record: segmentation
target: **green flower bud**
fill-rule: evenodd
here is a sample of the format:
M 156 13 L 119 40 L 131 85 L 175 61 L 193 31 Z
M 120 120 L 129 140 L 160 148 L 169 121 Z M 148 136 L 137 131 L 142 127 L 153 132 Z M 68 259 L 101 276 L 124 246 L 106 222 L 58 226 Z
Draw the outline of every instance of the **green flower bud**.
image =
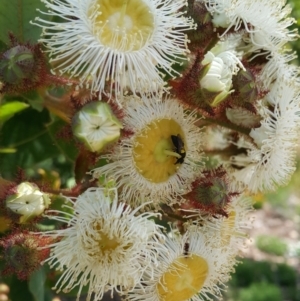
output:
M 242 53 L 236 50 L 241 42 L 241 37 L 238 35 L 231 35 L 224 40 L 219 42 L 205 54 L 204 58 L 201 63 L 203 67 L 199 81 L 203 94 L 209 94 L 205 101 L 213 107 L 216 106 L 221 102 L 226 99 L 226 97 L 234 91 L 232 88 L 232 82 L 233 76 L 237 74 L 240 69 L 246 70 L 240 60 Z
M 3 81 L 9 83 L 13 84 L 17 84 L 25 78 L 31 78 L 33 70 L 35 61 L 34 59 L 34 55 L 33 51 L 29 48 L 20 44 L 9 49 L 2 54 L 0 60 L 0 74 L 3 79 Z
M 215 57 L 213 53 L 209 51 L 205 56 L 204 60 L 202 61 L 202 65 L 204 65 L 204 76 L 200 80 L 201 88 L 206 97 L 206 101 L 212 106 L 216 106 L 228 96 L 232 91 L 230 90 L 232 86 L 232 73 L 228 69 L 226 65 L 221 58 Z
M 47 65 L 46 58 L 41 49 L 41 45 L 37 44 L 23 43 L 17 40 L 13 34 L 9 34 L 9 38 L 10 42 L 6 49 L 2 52 L 0 52 L 0 94 L 19 94 L 33 90 L 46 84 L 50 79 Z M 53 75 L 51 79 L 53 83 Z
M 233 86 L 238 93 L 240 103 L 242 101 L 243 103 L 248 102 L 252 103 L 256 101 L 258 97 L 258 90 L 256 86 L 256 83 L 255 78 L 253 74 L 250 70 L 246 69 L 244 70 L 240 70 L 237 75 L 233 78 Z
M 72 126 L 73 133 L 89 150 L 93 152 L 97 152 L 101 151 L 104 147 L 110 143 L 117 141 L 120 136 L 120 131 L 123 127 L 121 123 L 117 118 L 112 112 L 110 107 L 107 103 L 101 102 L 94 102 L 86 104 L 74 117 Z
M 17 193 L 9 196 L 6 200 L 6 205 L 9 209 L 18 214 L 21 215 L 20 223 L 24 223 L 31 218 L 35 217 L 42 214 L 44 210 L 48 208 L 51 202 L 48 194 L 42 193 L 34 183 L 24 182 L 20 184 L 16 187 Z

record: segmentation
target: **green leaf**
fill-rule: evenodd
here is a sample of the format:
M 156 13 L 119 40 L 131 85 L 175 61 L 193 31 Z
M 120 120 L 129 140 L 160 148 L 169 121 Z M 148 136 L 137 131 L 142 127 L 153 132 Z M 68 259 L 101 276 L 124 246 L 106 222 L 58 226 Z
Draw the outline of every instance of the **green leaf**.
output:
M 36 91 L 31 91 L 24 94 L 22 95 L 23 99 L 24 99 L 36 110 L 40 112 L 44 109 L 44 100 L 42 96 Z
M 35 301 L 44 301 L 45 289 L 44 290 L 45 287 L 46 275 L 43 267 L 41 267 L 41 268 L 33 273 L 30 278 L 29 283 L 29 289 L 30 291 L 33 295 L 35 299 Z
M 1 148 L 13 148 L 17 150 L 15 153 L 0 153 L 0 168 L 2 176 L 9 179 L 14 177 L 19 166 L 21 169 L 31 168 L 36 168 L 37 164 L 51 158 L 56 157 L 61 154 L 58 149 L 53 144 L 51 137 L 50 138 L 45 125 L 50 122 L 49 113 L 45 110 L 40 113 L 35 110 L 29 108 L 20 114 L 16 115 L 5 123 L 1 130 L 0 142 Z
M 16 149 L 15 153 L 0 153 L 0 171 L 3 178 L 10 179 L 14 179 L 19 168 L 23 169 L 26 173 L 32 177 L 37 176 L 38 170 L 40 168 L 50 171 L 59 171 L 59 175 L 63 186 L 73 175 L 73 170 L 75 159 L 77 156 L 77 148 L 71 136 L 63 138 L 66 123 L 59 119 L 51 120 L 48 110 L 39 112 L 29 107 L 28 109 L 13 117 L 5 123 L 1 130 L 0 141 L 1 148 Z
M 17 150 L 14 148 L 0 148 L 0 153 L 15 153 Z
M 48 132 L 52 139 L 52 143 L 56 145 L 56 146 L 60 151 L 67 159 L 70 162 L 74 163 L 77 157 L 78 153 L 77 147 L 72 139 L 72 137 L 66 137 L 69 139 L 65 139 L 63 138 L 58 136 L 57 134 L 62 132 L 66 126 L 66 122 L 65 122 L 58 118 L 54 117 L 54 120 L 46 126 L 48 130 Z
M 29 41 L 33 43 L 37 42 L 40 36 L 42 29 L 41 27 L 35 26 L 29 23 L 32 19 L 33 21 L 37 14 L 36 9 L 41 9 L 42 11 L 46 11 L 45 5 L 39 0 L 0 0 L 0 40 L 6 43 L 10 42 L 9 41 L 8 36 L 8 32 L 12 32 L 17 38 L 21 42 L 25 42 Z M 45 19 L 49 18 L 46 14 L 42 17 Z
M 13 275 L 12 280 L 9 285 L 10 289 L 9 300 L 14 301 L 26 300 L 27 301 L 36 301 L 30 292 L 28 288 L 28 284 L 27 281 L 22 281 L 16 278 L 16 276 L 14 276 Z
M 15 114 L 29 107 L 29 105 L 23 102 L 15 101 L 11 101 L 13 102 L 4 103 L 4 104 L 0 106 L 0 126 L 9 119 Z

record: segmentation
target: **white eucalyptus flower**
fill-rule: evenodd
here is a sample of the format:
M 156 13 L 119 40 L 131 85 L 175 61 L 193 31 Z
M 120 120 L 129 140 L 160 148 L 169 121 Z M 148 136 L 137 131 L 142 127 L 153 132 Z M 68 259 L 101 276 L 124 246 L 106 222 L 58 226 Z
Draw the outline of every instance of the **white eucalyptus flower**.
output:
M 128 104 L 124 109 L 124 130 L 131 134 L 124 138 L 112 149 L 111 154 L 105 157 L 109 160 L 109 163 L 92 171 L 94 178 L 105 176 L 107 180 L 113 179 L 118 188 L 122 188 L 122 197 L 128 200 L 143 201 L 144 198 L 148 198 L 155 203 L 168 199 L 175 202 L 177 199 L 172 197 L 182 193 L 188 189 L 189 185 L 199 173 L 202 167 L 203 156 L 201 148 L 202 142 L 202 135 L 199 127 L 195 125 L 197 118 L 195 112 L 187 113 L 184 107 L 174 99 L 157 100 L 155 99 L 132 99 L 127 100 Z
M 272 55 L 267 56 L 268 62 L 264 66 L 260 75 L 259 74 L 259 79 L 262 83 L 264 88 L 269 91 L 269 88 L 272 84 L 279 77 L 287 81 L 296 81 L 300 82 L 299 77 L 300 70 L 298 66 L 288 63 L 294 60 L 298 56 L 294 53 L 281 51 L 282 52 L 273 52 Z
M 163 244 L 163 236 L 160 232 L 159 227 L 150 218 L 159 216 L 158 214 L 150 213 L 138 213 L 141 207 L 133 209 L 123 203 L 119 203 L 116 189 L 89 188 L 75 200 L 67 199 L 73 206 L 65 206 L 71 210 L 74 210 L 72 214 L 58 211 L 50 211 L 49 218 L 66 223 L 67 227 L 61 230 L 43 232 L 43 235 L 60 240 L 48 246 L 51 250 L 50 257 L 46 260 L 51 266 L 64 272 L 56 284 L 59 292 L 62 288 L 65 293 L 78 286 L 77 301 L 84 286 L 88 286 L 88 295 L 87 300 L 100 300 L 105 292 L 110 290 L 113 295 L 113 290 L 121 292 L 131 289 L 140 282 L 145 269 L 153 270 L 158 263 L 157 257 L 159 252 L 164 249 Z M 57 217 L 57 213 L 62 214 Z
M 215 237 L 213 244 L 216 248 L 224 248 L 228 247 L 236 257 L 245 246 L 245 242 L 248 237 L 248 233 L 252 226 L 253 220 L 253 216 L 250 214 L 253 213 L 252 198 L 247 198 L 243 195 L 233 197 L 225 209 L 228 215 L 229 216 L 221 216 L 217 218 L 213 218 L 210 216 L 202 216 L 199 218 L 199 222 L 203 227 L 203 231 L 209 240 L 210 237 Z
M 207 300 L 208 295 L 221 298 L 221 292 L 225 288 L 223 283 L 229 279 L 229 275 L 236 261 L 231 254 L 229 249 L 217 248 L 213 246 L 212 241 L 215 241 L 215 237 L 208 238 L 199 232 L 188 232 L 182 237 L 168 238 L 166 244 L 168 248 L 166 252 L 159 253 L 159 265 L 155 268 L 153 272 L 145 271 L 143 278 L 143 284 L 138 286 L 130 293 L 126 300 L 131 301 L 198 301 Z
M 288 82 L 283 78 L 278 78 L 276 82 L 272 85 L 270 92 L 259 103 L 258 110 L 261 117 L 261 126 L 251 130 L 250 135 L 253 141 L 241 139 L 240 138 L 238 148 L 245 149 L 242 153 L 231 158 L 231 165 L 240 167 L 232 172 L 232 177 L 233 183 L 241 184 L 254 193 L 273 190 L 279 185 L 286 185 L 295 169 L 296 160 L 295 162 L 300 123 L 300 85 L 294 80 Z
M 123 127 L 121 123 L 117 118 L 112 112 L 110 107 L 107 103 L 101 102 L 92 102 L 85 105 L 80 111 L 76 113 L 73 119 L 72 129 L 74 134 L 80 141 L 84 143 L 87 148 L 93 152 L 98 152 L 102 150 L 106 145 L 115 141 L 120 137 L 120 131 Z
M 11 210 L 16 213 L 22 215 L 19 222 L 24 223 L 29 219 L 40 215 L 47 209 L 51 202 L 48 194 L 41 192 L 35 184 L 27 182 L 23 182 L 16 187 L 16 194 L 10 195 L 6 200 L 6 206 Z
M 194 28 L 193 20 L 185 17 L 184 8 L 187 4 L 185 0 L 168 1 L 160 0 L 42 0 L 49 10 L 41 13 L 52 17 L 50 22 L 38 17 L 35 24 L 43 28 L 43 38 L 39 41 L 44 43 L 48 49 L 52 61 L 61 73 L 67 73 L 74 77 L 79 77 L 82 83 L 91 83 L 91 90 L 105 93 L 109 96 L 113 95 L 120 99 L 129 89 L 135 94 L 155 93 L 161 90 L 165 84 L 159 70 L 172 75 L 178 74 L 171 65 L 183 59 L 188 52 L 187 45 L 188 41 L 184 31 Z
M 249 35 L 248 43 L 252 43 L 253 46 L 251 50 L 263 49 L 269 51 L 276 51 L 282 47 L 287 42 L 297 38 L 297 30 L 288 28 L 295 23 L 295 19 L 290 17 L 291 7 L 286 4 L 286 0 L 211 0 L 204 0 L 209 11 L 212 15 L 215 26 L 227 28 L 227 31 L 232 28 L 236 31 L 244 28 Z

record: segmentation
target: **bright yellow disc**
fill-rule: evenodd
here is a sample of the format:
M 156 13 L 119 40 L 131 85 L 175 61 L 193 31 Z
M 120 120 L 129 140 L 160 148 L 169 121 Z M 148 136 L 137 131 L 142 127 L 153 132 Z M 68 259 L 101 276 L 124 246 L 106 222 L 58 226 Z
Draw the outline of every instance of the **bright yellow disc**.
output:
M 132 51 L 141 49 L 147 42 L 153 32 L 154 26 L 154 20 L 149 7 L 141 0 L 99 0 L 97 1 L 99 13 L 95 20 L 95 25 L 94 29 L 99 39 L 105 46 L 124 51 Z M 90 13 L 92 14 L 96 6 L 93 6 Z
M 136 169 L 143 177 L 152 182 L 157 183 L 161 183 L 167 181 L 169 177 L 175 174 L 178 168 L 176 164 L 177 158 L 173 156 L 166 154 L 165 150 L 174 151 L 174 146 L 171 139 L 171 135 L 177 136 L 179 134 L 184 142 L 184 135 L 180 126 L 177 122 L 172 119 L 160 119 L 148 124 L 136 137 L 134 142 L 133 153 L 135 165 Z
M 157 286 L 157 290 L 159 297 L 159 301 L 184 301 L 190 299 L 193 295 L 198 294 L 203 286 L 206 279 L 208 275 L 209 270 L 207 261 L 203 258 L 197 255 L 193 254 L 189 257 L 182 257 L 175 260 L 170 266 L 167 272 L 163 274 Z

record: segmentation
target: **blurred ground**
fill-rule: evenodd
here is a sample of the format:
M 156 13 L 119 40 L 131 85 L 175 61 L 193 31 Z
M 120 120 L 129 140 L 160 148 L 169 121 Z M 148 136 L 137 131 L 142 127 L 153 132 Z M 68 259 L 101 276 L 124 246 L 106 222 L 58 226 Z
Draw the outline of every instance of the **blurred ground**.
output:
M 300 199 L 294 195 L 291 195 L 286 201 L 285 208 L 277 208 L 273 206 L 268 202 L 264 203 L 262 208 L 257 210 L 252 214 L 254 217 L 253 228 L 248 231 L 250 238 L 247 242 L 247 247 L 243 252 L 243 256 L 258 261 L 266 260 L 278 263 L 286 263 L 292 266 L 300 272 L 300 262 L 299 258 L 300 244 L 300 216 L 295 208 L 300 208 Z M 267 235 L 278 238 L 283 242 L 287 244 L 287 252 L 282 256 L 278 256 L 261 251 L 256 244 L 258 237 L 263 235 Z

